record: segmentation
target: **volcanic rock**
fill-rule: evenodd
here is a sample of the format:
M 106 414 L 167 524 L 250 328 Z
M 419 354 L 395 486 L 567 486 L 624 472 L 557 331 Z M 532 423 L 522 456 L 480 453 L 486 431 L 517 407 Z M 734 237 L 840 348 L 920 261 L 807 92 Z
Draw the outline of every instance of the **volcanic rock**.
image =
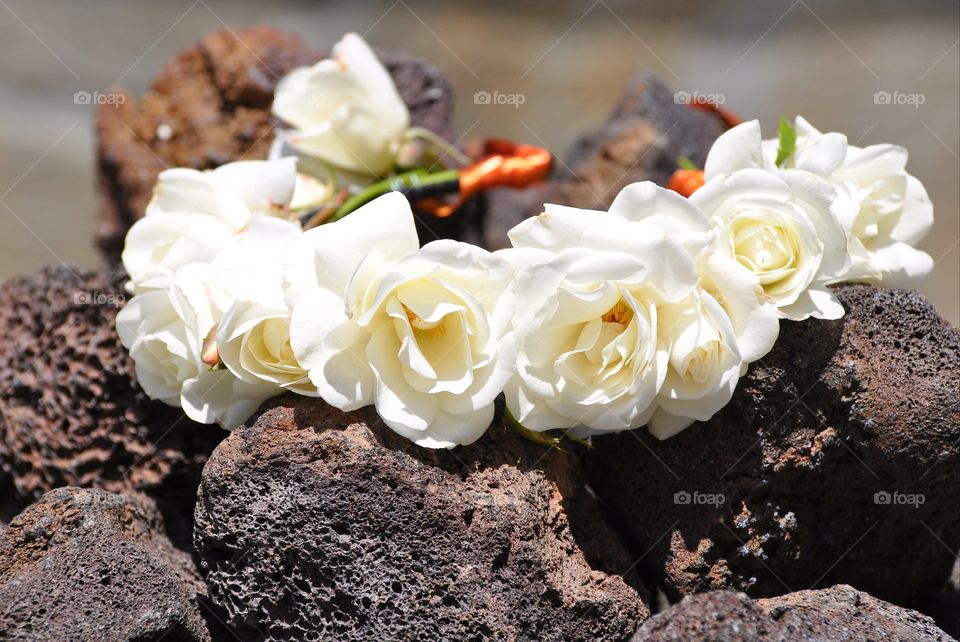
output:
M 286 395 L 268 403 L 254 421 L 228 436 L 205 467 L 197 504 L 195 544 L 212 603 L 235 634 L 242 640 L 283 639 L 625 640 L 649 614 L 644 588 L 587 563 L 600 557 L 630 581 L 638 553 L 618 547 L 618 538 L 605 527 L 593 498 L 585 491 L 576 459 L 568 453 L 548 450 L 496 425 L 476 444 L 449 452 L 421 448 L 388 430 L 370 408 L 345 414 L 314 399 Z
M 651 548 L 646 560 L 673 597 L 722 588 L 738 589 L 756 598 L 844 582 L 891 602 L 908 605 L 944 586 L 960 544 L 960 395 L 960 331 L 940 318 L 925 298 L 914 292 L 850 285 L 835 290 L 848 312 L 840 321 L 783 322 L 774 350 L 750 368 L 729 405 L 711 420 L 660 443 L 642 430 L 597 438 L 587 457 L 592 486 L 611 510 L 618 514 L 641 548 Z
M 312 64 L 326 56 L 308 47 L 296 35 L 265 26 L 246 29 L 211 33 L 173 58 L 154 80 L 150 89 L 139 100 L 122 88 L 113 89 L 114 100 L 97 108 L 97 149 L 100 202 L 97 244 L 109 262 L 118 261 L 126 231 L 144 212 L 158 174 L 168 167 L 214 168 L 230 161 L 265 158 L 273 139 L 272 130 L 277 122 L 269 112 L 276 83 L 294 67 Z M 377 52 L 411 111 L 411 124 L 431 130 L 450 141 L 455 140 L 451 124 L 453 99 L 451 86 L 439 70 L 426 61 L 397 53 Z M 430 231 L 439 236 L 455 236 L 471 221 L 459 216 L 446 220 L 421 218 L 429 227 L 424 238 L 433 240 Z
M 801 591 L 774 598 L 752 601 L 745 594 L 728 591 L 715 591 L 686 597 L 678 604 L 646 621 L 633 637 L 632 642 L 656 642 L 697 640 L 703 642 L 754 642 L 791 642 L 795 640 L 814 642 L 861 642 L 869 640 L 899 642 L 948 642 L 953 639 L 937 628 L 929 617 L 879 600 L 845 585 L 838 585 L 828 589 Z
M 121 495 L 94 489 L 62 488 L 50 492 L 15 518 L 6 530 L 0 530 L 0 638 L 13 641 L 111 640 L 210 640 L 210 636 L 198 606 L 198 596 L 205 591 L 188 555 L 174 548 L 162 534 L 161 518 L 150 500 L 137 494 Z
M 699 167 L 703 166 L 709 148 L 726 127 L 716 115 L 677 101 L 673 90 L 652 72 L 644 72 L 630 81 L 606 123 L 596 130 L 579 137 L 560 166 L 547 195 L 548 202 L 580 207 L 606 210 L 623 187 L 634 182 L 649 180 L 663 186 L 677 166 L 679 158 L 686 157 Z
M 13 279 L 0 286 L 0 464 L 11 477 L 19 496 L 32 498 L 63 485 L 105 488 L 113 491 L 138 490 L 156 497 L 179 544 L 189 545 L 194 504 L 202 466 L 225 432 L 216 427 L 197 424 L 187 419 L 181 410 L 148 399 L 134 380 L 134 364 L 117 336 L 113 321 L 125 297 L 121 286 L 124 276 L 119 270 L 96 272 L 62 266 L 44 268 L 29 277 Z

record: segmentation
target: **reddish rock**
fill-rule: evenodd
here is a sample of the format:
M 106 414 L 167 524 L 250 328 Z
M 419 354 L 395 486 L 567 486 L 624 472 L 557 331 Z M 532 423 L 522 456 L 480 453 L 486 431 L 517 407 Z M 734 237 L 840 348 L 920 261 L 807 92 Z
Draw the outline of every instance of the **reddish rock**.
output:
M 199 474 L 210 452 L 226 433 L 217 427 L 197 424 L 187 419 L 180 409 L 149 400 L 135 382 L 133 363 L 117 336 L 113 321 L 124 298 L 121 284 L 125 277 L 118 271 L 95 272 L 63 266 L 45 268 L 29 277 L 13 279 L 0 286 L 0 464 L 11 477 L 20 498 L 32 498 L 63 485 L 96 487 L 115 491 L 138 490 L 156 497 L 179 544 L 188 545 Z
M 158 174 L 167 167 L 213 168 L 230 161 L 265 158 L 273 139 L 272 131 L 276 122 L 269 111 L 277 81 L 295 67 L 315 63 L 326 55 L 308 47 L 296 36 L 267 26 L 207 34 L 195 45 L 180 52 L 155 78 L 149 90 L 138 99 L 120 87 L 115 92 L 125 98 L 120 104 L 100 105 L 97 110 L 97 148 L 100 203 L 97 244 L 110 262 L 118 260 L 129 225 L 142 216 Z M 411 111 L 412 124 L 430 129 L 451 141 L 455 139 L 451 125 L 453 97 L 449 84 L 437 68 L 425 61 L 396 53 L 380 52 L 380 56 Z M 441 237 L 459 235 L 471 221 L 459 216 L 446 220 L 423 218 L 433 232 Z M 430 232 L 424 229 L 425 239 L 433 240 Z
M 887 601 L 908 605 L 944 586 L 960 544 L 960 396 L 960 331 L 941 319 L 926 300 L 914 292 L 847 285 L 836 290 L 848 313 L 838 321 L 782 322 L 780 337 L 772 352 L 750 368 L 729 405 L 711 420 L 660 443 L 643 430 L 596 438 L 594 450 L 587 454 L 594 489 L 621 519 L 640 546 L 651 549 L 646 561 L 673 597 L 728 587 L 762 598 L 800 588 L 847 583 Z
M 269 403 L 249 426 L 235 431 L 219 446 L 204 471 L 197 508 L 195 543 L 213 604 L 240 639 L 410 639 L 623 640 L 649 615 L 644 591 L 591 567 L 587 560 L 600 558 L 626 572 L 640 554 L 620 548 L 584 487 L 576 459 L 570 454 L 543 449 L 498 426 L 471 447 L 441 452 L 420 448 L 386 429 L 371 408 L 345 414 L 313 399 L 287 395 Z
M 0 532 L 0 638 L 13 641 L 110 640 L 210 640 L 210 635 L 200 612 L 198 600 L 205 590 L 187 554 L 177 550 L 162 534 L 161 518 L 150 500 L 140 495 L 120 495 L 95 489 L 61 488 L 44 495 L 37 503 L 27 508 Z
M 862 642 L 866 641 L 915 642 L 950 642 L 952 638 L 939 629 L 929 617 L 879 600 L 845 585 L 838 585 L 828 589 L 801 591 L 774 598 L 753 601 L 742 593 L 719 591 L 689 596 L 676 605 L 646 621 L 637 632 L 631 642 L 659 642 L 697 640 L 703 642 L 791 642 L 797 640 L 813 642 Z

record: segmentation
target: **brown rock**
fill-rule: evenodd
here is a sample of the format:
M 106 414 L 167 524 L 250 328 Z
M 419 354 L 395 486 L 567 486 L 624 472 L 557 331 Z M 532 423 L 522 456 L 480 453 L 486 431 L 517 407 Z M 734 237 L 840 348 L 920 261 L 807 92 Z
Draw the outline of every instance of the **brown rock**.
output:
M 836 290 L 848 313 L 838 321 L 782 322 L 780 337 L 771 353 L 752 366 L 729 405 L 708 422 L 660 443 L 642 430 L 597 438 L 588 458 L 594 489 L 621 518 L 641 547 L 652 547 L 647 559 L 673 596 L 731 587 L 759 598 L 802 588 L 843 582 L 895 603 L 908 604 L 943 587 L 960 544 L 960 396 L 960 331 L 941 319 L 926 300 L 914 292 L 847 285 Z
M 646 621 L 637 632 L 632 642 L 658 642 L 696 640 L 704 642 L 754 641 L 775 642 L 791 642 L 795 640 L 814 642 L 862 642 L 866 641 L 915 642 L 949 642 L 952 638 L 939 629 L 929 617 L 879 600 L 845 585 L 838 585 L 828 589 L 801 591 L 774 598 L 752 601 L 745 594 L 728 591 L 718 591 L 689 596 L 676 605 Z
M 36 642 L 70 640 L 210 640 L 210 636 L 199 610 L 197 597 L 205 591 L 188 555 L 175 549 L 163 535 L 160 517 L 150 500 L 140 495 L 120 495 L 93 489 L 63 488 L 49 492 L 14 519 L 6 530 L 0 531 L 0 639 Z
M 144 212 L 158 174 L 167 167 L 213 168 L 235 160 L 265 158 L 273 139 L 272 130 L 276 122 L 269 111 L 277 81 L 294 67 L 312 64 L 325 55 L 309 48 L 296 36 L 267 26 L 208 34 L 195 45 L 180 52 L 156 77 L 150 89 L 139 100 L 121 88 L 115 91 L 125 99 L 119 104 L 102 105 L 97 108 L 98 179 L 101 204 L 96 243 L 109 261 L 118 261 L 126 231 Z M 453 98 L 449 84 L 439 71 L 426 61 L 398 54 L 382 53 L 381 58 L 393 77 L 403 100 L 410 106 L 412 123 L 454 140 L 451 124 Z M 450 220 L 424 219 L 434 234 L 453 237 L 469 222 L 454 216 Z M 431 234 L 423 229 L 425 240 L 432 240 Z
M 313 399 L 286 395 L 270 403 L 249 427 L 238 429 L 219 446 L 205 469 L 198 500 L 195 543 L 212 601 L 240 639 L 391 639 L 618 640 L 627 638 L 649 613 L 643 594 L 620 578 L 591 568 L 586 558 L 601 556 L 625 573 L 638 555 L 620 548 L 601 520 L 595 504 L 583 487 L 576 459 L 567 453 L 546 451 L 499 426 L 473 446 L 445 452 L 419 448 L 386 428 L 370 408 L 345 414 Z M 596 520 L 571 527 L 570 519 Z
M 663 186 L 677 166 L 679 157 L 687 157 L 701 168 L 712 143 L 726 129 L 716 116 L 676 102 L 673 91 L 657 76 L 650 71 L 637 76 L 629 83 L 606 123 L 597 130 L 586 134 L 577 139 L 560 167 L 547 196 L 546 201 L 583 208 L 606 209 L 624 186 L 639 181 L 649 180 Z
M 186 419 L 181 410 L 148 399 L 134 380 L 134 364 L 120 342 L 113 323 L 123 296 L 120 271 L 94 272 L 62 266 L 45 268 L 30 277 L 13 279 L 0 286 L 0 464 L 10 474 L 20 497 L 37 497 L 42 493 L 64 485 L 97 487 L 115 491 L 138 490 L 156 497 L 179 544 L 188 545 L 193 511 L 201 467 L 225 432 L 216 427 L 200 425 Z

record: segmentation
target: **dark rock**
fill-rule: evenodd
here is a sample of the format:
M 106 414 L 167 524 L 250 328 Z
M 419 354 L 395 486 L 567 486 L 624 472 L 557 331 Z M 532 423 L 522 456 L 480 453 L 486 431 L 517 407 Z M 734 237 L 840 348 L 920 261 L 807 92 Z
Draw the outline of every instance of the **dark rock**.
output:
M 601 558 L 624 574 L 639 555 L 619 548 L 583 485 L 576 459 L 568 453 L 549 451 L 497 426 L 475 445 L 448 452 L 420 448 L 386 429 L 370 407 L 347 415 L 313 399 L 286 395 L 268 403 L 250 426 L 237 430 L 220 445 L 206 466 L 199 494 L 195 543 L 212 602 L 240 639 L 410 639 L 625 640 L 649 613 L 643 589 L 591 567 L 587 560 Z M 586 520 L 571 527 L 570 519 Z
M 952 639 L 937 627 L 929 617 L 879 600 L 845 585 L 838 585 L 828 589 L 801 591 L 774 598 L 752 601 L 745 594 L 728 591 L 717 591 L 685 597 L 680 603 L 646 621 L 637 632 L 632 642 L 658 642 L 696 640 L 704 642 L 754 641 L 787 642 L 802 640 L 813 642 L 862 642 L 867 640 L 909 642 L 948 642 Z
M 587 457 L 593 486 L 611 510 L 619 515 L 641 548 L 651 548 L 647 560 L 673 597 L 720 588 L 739 589 L 756 598 L 804 588 L 845 582 L 887 601 L 908 605 L 944 586 L 960 542 L 960 396 L 960 331 L 940 318 L 920 294 L 855 285 L 836 289 L 848 312 L 840 321 L 783 322 L 774 350 L 750 368 L 729 405 L 708 422 L 660 443 L 642 430 L 598 438 Z
M 178 544 L 189 545 L 194 504 L 202 466 L 225 432 L 214 426 L 204 426 L 188 420 L 180 409 L 149 400 L 135 382 L 133 363 L 117 336 L 113 321 L 123 300 L 121 271 L 94 272 L 63 266 L 43 268 L 32 276 L 10 280 L 0 287 L 0 463 L 11 477 L 20 496 L 32 498 L 63 485 L 105 488 L 112 491 L 139 490 L 157 498 Z
M 951 575 L 945 587 L 932 597 L 922 601 L 917 609 L 931 616 L 944 631 L 956 638 L 960 636 L 960 556 L 955 561 Z
M 97 146 L 100 210 L 96 243 L 110 263 L 118 261 L 126 231 L 144 212 L 158 174 L 167 167 L 188 167 L 205 170 L 236 160 L 265 158 L 272 142 L 272 130 L 276 122 L 270 112 L 274 89 L 280 78 L 297 66 L 310 65 L 324 57 L 324 53 L 308 48 L 297 36 L 267 26 L 208 34 L 195 45 L 180 52 L 155 78 L 150 89 L 139 100 L 121 88 L 114 91 L 125 99 L 119 104 L 100 105 L 97 110 Z M 393 76 L 402 97 L 411 109 L 411 123 L 436 132 L 449 140 L 455 140 L 451 124 L 453 93 L 442 73 L 426 61 L 395 53 L 379 54 Z M 444 220 L 420 217 L 439 236 L 455 236 L 470 222 L 459 216 Z
M 6 530 L 0 531 L 0 639 L 15 641 L 103 640 L 107 641 L 158 640 L 184 641 L 211 639 L 198 607 L 198 595 L 205 591 L 188 555 L 174 548 L 162 534 L 161 518 L 150 500 L 137 494 L 121 495 L 94 489 L 62 488 L 50 492 L 14 519 Z
M 561 164 L 547 196 L 547 201 L 581 208 L 606 209 L 624 186 L 647 179 L 663 186 L 676 168 L 679 157 L 686 157 L 702 168 L 711 145 L 726 128 L 714 114 L 675 102 L 674 91 L 652 72 L 644 72 L 629 83 L 606 123 L 597 130 L 579 137 Z

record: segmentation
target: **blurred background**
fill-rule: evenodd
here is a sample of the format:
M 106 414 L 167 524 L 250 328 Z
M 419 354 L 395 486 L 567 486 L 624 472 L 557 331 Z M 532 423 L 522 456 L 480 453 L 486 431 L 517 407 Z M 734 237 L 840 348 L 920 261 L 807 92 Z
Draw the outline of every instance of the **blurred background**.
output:
M 745 118 L 759 117 L 766 131 L 773 132 L 778 116 L 802 114 L 821 130 L 842 131 L 855 144 L 898 143 L 910 149 L 909 171 L 924 183 L 935 205 L 935 229 L 921 246 L 937 263 L 923 290 L 946 319 L 960 324 L 960 117 L 960 4 L 955 0 L 856 0 L 840 3 L 823 0 L 750 0 L 739 2 L 672 2 L 605 0 L 530 2 L 487 1 L 482 3 L 397 1 L 369 2 L 310 2 L 306 0 L 0 0 L 0 279 L 27 273 L 46 263 L 65 261 L 93 267 L 99 261 L 92 247 L 94 209 L 93 107 L 75 102 L 74 93 L 100 91 L 118 83 L 140 93 L 170 57 L 208 31 L 267 22 L 296 32 L 315 48 L 328 48 L 346 31 L 360 32 L 375 46 L 403 49 L 431 60 L 445 72 L 457 91 L 457 126 L 470 136 L 499 135 L 544 145 L 561 156 L 575 136 L 602 123 L 626 81 L 641 69 L 655 69 L 675 90 L 714 95 Z M 475 92 L 523 95 L 522 104 L 484 104 L 474 101 Z

